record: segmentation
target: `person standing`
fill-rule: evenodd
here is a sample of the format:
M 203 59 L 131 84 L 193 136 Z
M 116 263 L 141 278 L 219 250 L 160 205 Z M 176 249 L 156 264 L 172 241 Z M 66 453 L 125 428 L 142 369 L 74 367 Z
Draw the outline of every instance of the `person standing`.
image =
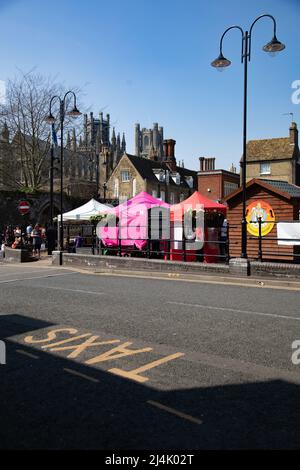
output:
M 33 228 L 31 222 L 26 228 L 26 235 L 27 241 L 30 241 L 31 239 L 31 235 Z
M 228 228 L 228 223 L 226 218 L 224 218 L 223 223 L 221 227 L 220 234 L 220 253 L 222 257 L 222 260 L 224 260 L 224 262 L 227 255 L 227 246 Z
M 47 228 L 46 233 L 47 243 L 48 251 L 48 255 L 52 255 L 52 251 L 55 249 L 56 243 L 56 235 L 57 231 L 56 231 L 55 227 L 51 226 Z
M 38 256 L 38 259 L 40 259 L 40 252 L 42 240 L 41 236 L 41 232 L 40 228 L 38 224 L 36 224 L 31 233 L 32 242 L 33 248 L 33 254 L 34 256 Z

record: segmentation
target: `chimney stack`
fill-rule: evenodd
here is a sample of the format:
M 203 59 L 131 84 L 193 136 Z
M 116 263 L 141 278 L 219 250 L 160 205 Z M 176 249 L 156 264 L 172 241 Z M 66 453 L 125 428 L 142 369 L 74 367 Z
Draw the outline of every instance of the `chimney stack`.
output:
M 290 128 L 289 127 L 290 135 L 290 144 L 297 146 L 298 144 L 298 133 L 297 124 L 294 122 L 292 122 Z
M 177 167 L 177 165 L 175 155 L 175 147 L 176 141 L 172 139 L 168 139 L 163 141 L 164 151 L 165 160 L 164 161 L 169 164 L 171 171 L 176 171 Z
M 215 160 L 214 156 L 213 158 L 200 157 L 199 159 L 200 163 L 200 170 L 201 172 L 210 171 L 214 171 L 215 169 Z

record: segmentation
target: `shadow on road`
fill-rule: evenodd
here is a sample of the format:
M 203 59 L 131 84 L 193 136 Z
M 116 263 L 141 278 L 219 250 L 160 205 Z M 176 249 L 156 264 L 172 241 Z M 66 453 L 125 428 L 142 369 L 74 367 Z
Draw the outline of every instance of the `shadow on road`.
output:
M 202 388 L 160 391 L 91 367 L 38 350 L 39 361 L 17 352 L 18 347 L 30 354 L 37 354 L 37 350 L 8 340 L 12 336 L 47 327 L 51 324 L 20 315 L 2 315 L 0 319 L 0 337 L 6 341 L 9 364 L 0 367 L 1 378 L 0 423 L 0 449 L 25 448 L 44 449 L 103 449 L 107 450 L 128 449 L 228 449 L 271 448 L 300 448 L 300 412 L 299 385 L 278 380 Z M 200 419 L 203 424 L 198 424 L 171 414 L 148 403 L 154 401 Z M 66 373 L 63 368 L 69 368 L 98 379 L 96 383 Z

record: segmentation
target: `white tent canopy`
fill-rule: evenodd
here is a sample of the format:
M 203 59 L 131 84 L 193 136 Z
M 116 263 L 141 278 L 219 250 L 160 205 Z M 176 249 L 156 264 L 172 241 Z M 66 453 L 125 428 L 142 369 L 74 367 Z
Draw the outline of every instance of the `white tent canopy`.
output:
M 83 205 L 68 212 L 63 214 L 63 221 L 72 220 L 89 220 L 90 217 L 99 215 L 110 210 L 110 207 L 100 203 L 93 198 Z M 58 217 L 60 220 L 60 215 Z

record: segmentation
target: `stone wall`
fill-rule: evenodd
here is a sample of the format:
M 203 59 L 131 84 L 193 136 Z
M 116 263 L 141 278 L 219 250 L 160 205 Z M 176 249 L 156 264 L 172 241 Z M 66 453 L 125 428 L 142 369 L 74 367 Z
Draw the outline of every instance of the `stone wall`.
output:
M 41 192 L 34 194 L 26 194 L 21 192 L 7 191 L 0 191 L 0 228 L 8 224 L 25 226 L 23 225 L 28 225 L 29 222 L 34 223 L 40 223 L 44 224 L 48 219 L 50 199 L 49 193 L 45 192 Z M 72 198 L 65 196 L 64 201 L 64 212 L 72 209 L 86 202 L 86 200 Z M 18 203 L 23 200 L 29 202 L 30 206 L 30 212 L 23 216 L 18 213 Z M 55 216 L 59 212 L 60 204 L 60 194 L 54 194 L 54 212 Z

